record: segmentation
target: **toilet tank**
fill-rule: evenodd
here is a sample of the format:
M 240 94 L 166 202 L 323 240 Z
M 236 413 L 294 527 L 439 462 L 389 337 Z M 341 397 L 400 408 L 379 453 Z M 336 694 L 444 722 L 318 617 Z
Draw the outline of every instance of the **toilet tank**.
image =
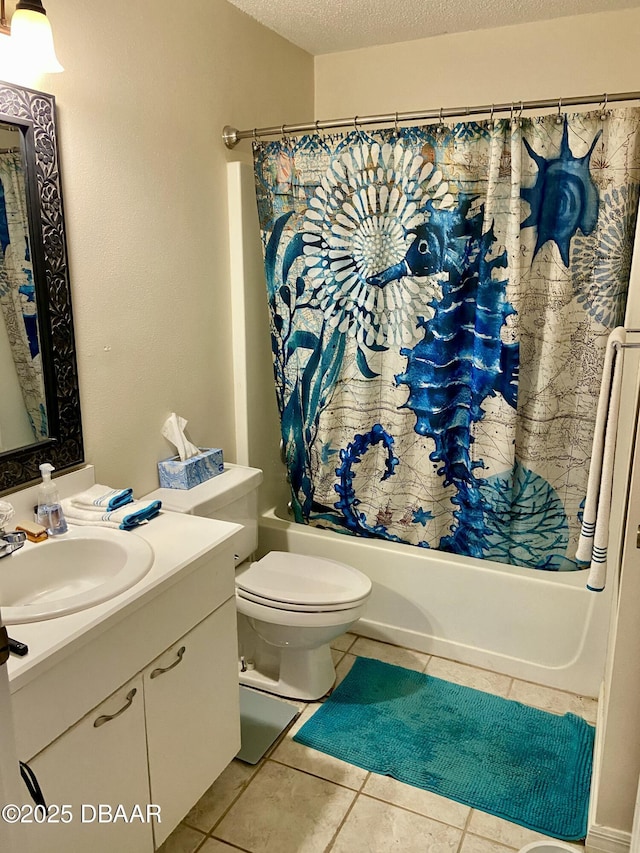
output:
M 262 470 L 226 463 L 223 472 L 201 484 L 187 490 L 159 488 L 144 498 L 161 500 L 163 509 L 204 517 L 234 522 L 243 525 L 244 529 L 236 538 L 236 563 L 244 560 L 257 549 L 258 535 L 258 488 L 263 478 Z

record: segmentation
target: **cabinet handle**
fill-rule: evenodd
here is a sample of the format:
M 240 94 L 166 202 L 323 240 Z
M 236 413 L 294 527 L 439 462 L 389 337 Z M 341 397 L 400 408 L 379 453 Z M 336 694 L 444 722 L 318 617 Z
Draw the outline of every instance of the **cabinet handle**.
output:
M 123 713 L 130 707 L 137 692 L 137 688 L 133 688 L 127 695 L 125 705 L 120 710 L 113 714 L 109 715 L 100 715 L 94 722 L 94 727 L 99 727 L 121 715 Z
M 162 668 L 157 668 L 153 670 L 150 674 L 150 678 L 153 679 L 167 672 L 177 666 L 182 660 L 186 650 L 186 646 L 183 646 L 178 649 L 177 654 L 177 659 L 173 663 L 166 667 Z
M 0 629 L 0 667 L 9 659 L 9 640 L 7 632 L 6 627 L 2 626 Z

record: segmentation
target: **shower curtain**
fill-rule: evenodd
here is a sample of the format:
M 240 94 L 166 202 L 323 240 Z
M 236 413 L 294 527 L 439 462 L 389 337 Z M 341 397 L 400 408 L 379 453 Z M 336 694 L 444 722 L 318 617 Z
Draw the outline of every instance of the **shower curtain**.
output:
M 639 193 L 640 167 L 639 110 L 632 109 L 363 132 L 357 128 L 343 135 L 314 135 L 254 145 L 256 191 L 265 262 L 277 403 L 296 520 L 346 533 L 378 538 L 539 569 L 575 570 L 575 551 L 585 493 L 604 348 L 610 330 L 623 322 Z
M 6 328 L 12 355 L 28 417 L 36 441 L 48 436 L 45 394 L 38 333 L 35 289 L 30 251 L 26 199 L 26 190 L 21 152 L 17 150 L 5 150 L 0 153 L 0 282 L 0 309 Z

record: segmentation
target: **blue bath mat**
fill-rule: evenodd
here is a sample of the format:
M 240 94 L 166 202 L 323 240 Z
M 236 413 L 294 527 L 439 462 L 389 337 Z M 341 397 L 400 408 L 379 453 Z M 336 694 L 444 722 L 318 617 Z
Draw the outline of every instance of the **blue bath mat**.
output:
M 360 767 L 433 792 L 539 832 L 565 840 L 577 840 L 585 837 L 595 729 L 573 713 L 561 717 L 506 699 L 372 659 L 359 657 L 342 683 L 295 736 L 294 740 Z

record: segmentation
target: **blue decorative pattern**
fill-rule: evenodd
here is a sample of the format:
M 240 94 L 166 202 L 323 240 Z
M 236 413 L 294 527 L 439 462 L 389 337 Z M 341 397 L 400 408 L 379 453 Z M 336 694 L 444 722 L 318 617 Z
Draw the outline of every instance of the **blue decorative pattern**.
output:
M 517 399 L 518 343 L 503 343 L 500 336 L 507 317 L 515 312 L 505 299 L 506 282 L 494 275 L 507 265 L 506 251 L 490 259 L 490 253 L 495 239 L 492 228 L 482 235 L 482 214 L 465 218 L 466 202 L 456 214 L 434 213 L 432 219 L 433 233 L 439 236 L 439 251 L 428 254 L 447 274 L 442 296 L 430 321 L 418 317 L 418 326 L 424 330 L 424 337 L 413 349 L 401 349 L 408 362 L 407 372 L 396 376 L 397 383 L 408 385 L 410 392 L 405 406 L 416 414 L 416 432 L 430 437 L 436 446 L 429 459 L 443 466 L 437 471 L 444 477 L 444 485 L 454 484 L 458 493 L 451 501 L 458 507 L 453 513 L 456 523 L 450 536 L 442 537 L 439 548 L 478 557 L 484 556 L 484 504 L 480 490 L 483 481 L 474 477 L 473 470 L 483 467 L 483 461 L 471 459 L 472 425 L 484 417 L 481 405 L 486 398 L 501 393 L 507 403 L 515 408 Z
M 533 226 L 538 230 L 534 256 L 549 239 L 556 243 L 565 267 L 569 266 L 570 241 L 579 228 L 585 235 L 591 234 L 597 224 L 599 201 L 598 192 L 589 170 L 589 160 L 602 133 L 601 129 L 596 133 L 586 155 L 578 158 L 573 156 L 568 141 L 568 120 L 565 115 L 562 140 L 559 156 L 552 158 L 546 158 L 538 154 L 525 137 L 523 142 L 530 156 L 535 162 L 539 170 L 535 186 L 521 189 L 521 197 L 530 204 L 530 213 L 521 228 Z
M 610 327 L 624 312 L 640 172 L 637 110 L 612 111 L 604 137 L 599 113 L 578 114 L 557 125 L 553 116 L 530 119 L 516 127 L 503 120 L 490 127 L 478 123 L 304 138 L 254 146 L 257 200 L 263 241 L 277 400 L 296 520 L 359 536 L 381 538 L 540 569 L 571 570 L 578 530 L 605 342 Z
M 335 504 L 335 508 L 344 515 L 346 526 L 350 532 L 366 536 L 377 536 L 395 541 L 402 541 L 397 537 L 391 536 L 382 524 L 377 524 L 373 527 L 369 526 L 365 516 L 356 510 L 359 503 L 353 484 L 354 476 L 353 466 L 361 462 L 362 456 L 374 445 L 382 443 L 387 452 L 385 467 L 381 480 L 385 480 L 392 476 L 399 461 L 392 451 L 394 440 L 383 428 L 380 424 L 375 424 L 369 433 L 356 435 L 354 439 L 345 450 L 340 451 L 341 466 L 335 471 L 339 481 L 334 487 L 339 496 L 339 500 Z
M 616 327 L 624 323 L 624 297 L 630 276 L 633 245 L 628 235 L 635 232 L 638 204 L 638 185 L 631 184 L 608 190 L 603 194 L 601 218 L 603 226 L 589 239 L 577 239 L 574 243 L 572 257 L 573 283 L 578 302 L 599 322 L 608 327 Z
M 177 456 L 158 462 L 158 468 L 160 487 L 174 489 L 190 489 L 224 472 L 223 451 L 218 448 L 200 448 L 200 453 L 183 461 Z
M 546 480 L 516 463 L 515 468 L 489 478 L 481 486 L 483 501 L 486 507 L 485 520 L 486 547 L 484 556 L 490 559 L 514 565 L 557 570 L 566 565 L 563 558 L 568 542 L 568 523 L 562 503 L 553 489 Z

